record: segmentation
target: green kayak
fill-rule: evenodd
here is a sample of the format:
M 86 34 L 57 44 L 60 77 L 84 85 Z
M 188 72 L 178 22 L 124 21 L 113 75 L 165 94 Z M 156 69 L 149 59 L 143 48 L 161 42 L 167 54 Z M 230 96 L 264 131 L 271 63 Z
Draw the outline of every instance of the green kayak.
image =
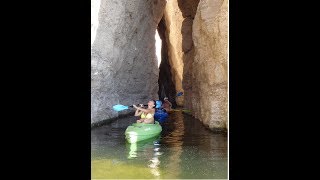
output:
M 133 143 L 147 139 L 154 137 L 160 134 L 162 130 L 162 128 L 158 121 L 154 124 L 136 123 L 134 123 L 127 128 L 125 132 L 125 134 L 126 138 L 129 143 Z

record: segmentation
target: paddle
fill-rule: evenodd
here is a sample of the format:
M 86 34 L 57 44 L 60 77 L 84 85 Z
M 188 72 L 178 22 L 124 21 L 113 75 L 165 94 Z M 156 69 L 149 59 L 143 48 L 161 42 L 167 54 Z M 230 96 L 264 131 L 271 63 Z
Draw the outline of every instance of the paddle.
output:
M 193 112 L 191 110 L 185 109 L 170 109 L 173 111 L 178 111 L 189 112 Z
M 122 104 L 118 104 L 113 106 L 113 110 L 118 111 L 118 112 L 124 110 L 129 109 L 130 106 L 132 109 L 133 105 L 129 106 L 121 105 Z M 149 105 L 145 105 L 143 106 L 147 106 Z
M 178 94 L 177 92 L 177 97 L 184 95 L 183 94 L 183 92 L 179 92 Z

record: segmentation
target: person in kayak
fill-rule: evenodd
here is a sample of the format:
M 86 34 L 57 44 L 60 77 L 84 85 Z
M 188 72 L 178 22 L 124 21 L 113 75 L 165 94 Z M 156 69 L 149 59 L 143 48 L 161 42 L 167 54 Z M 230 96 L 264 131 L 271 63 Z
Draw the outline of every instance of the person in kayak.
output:
M 136 108 L 135 116 L 139 116 L 142 118 L 138 120 L 137 119 L 137 123 L 147 123 L 151 124 L 154 123 L 154 119 L 155 109 L 156 102 L 154 100 L 150 100 L 148 103 L 148 107 L 147 109 L 140 107 L 135 106 L 137 105 L 133 105 L 134 108 Z
M 162 105 L 162 108 L 166 110 L 167 112 L 171 111 L 172 105 L 172 104 L 168 99 L 168 97 L 166 97 L 165 96 L 164 101 Z

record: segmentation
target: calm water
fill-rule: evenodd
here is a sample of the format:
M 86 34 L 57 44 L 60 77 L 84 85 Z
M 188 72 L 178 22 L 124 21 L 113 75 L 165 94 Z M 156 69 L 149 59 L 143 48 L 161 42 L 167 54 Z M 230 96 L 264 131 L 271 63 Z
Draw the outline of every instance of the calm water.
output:
M 160 136 L 146 141 L 134 144 L 130 144 L 126 142 L 124 134 L 127 127 L 136 120 L 136 117 L 131 117 L 119 119 L 112 123 L 92 130 L 91 133 L 91 175 L 92 179 L 227 179 L 227 143 L 227 133 L 214 133 L 206 129 L 201 123 L 190 116 L 180 112 L 174 112 L 170 114 L 167 122 L 163 124 L 163 130 Z

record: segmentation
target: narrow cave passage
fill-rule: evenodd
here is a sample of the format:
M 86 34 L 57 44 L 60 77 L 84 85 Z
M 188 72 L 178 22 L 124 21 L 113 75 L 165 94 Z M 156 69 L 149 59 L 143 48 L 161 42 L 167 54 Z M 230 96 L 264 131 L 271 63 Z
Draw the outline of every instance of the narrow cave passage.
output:
M 193 116 L 211 129 L 218 128 L 227 129 L 228 105 L 228 0 L 205 1 L 199 0 L 190 0 L 164 1 L 160 0 L 144 1 L 117 1 L 101 0 L 92 2 L 91 73 L 91 124 L 94 125 L 104 121 L 108 121 L 123 115 L 129 114 L 131 110 L 116 112 L 112 107 L 118 104 L 126 106 L 139 103 L 145 103 L 152 99 L 158 99 L 163 100 L 166 96 L 174 107 L 182 107 L 191 111 Z M 157 39 L 161 39 L 161 64 L 156 55 L 160 53 L 155 46 Z M 158 31 L 159 37 L 155 39 L 155 31 Z M 183 96 L 176 96 L 182 91 Z
M 228 0 L 149 0 L 145 1 L 137 0 L 127 1 L 93 0 L 91 6 L 92 11 L 91 74 L 91 179 L 98 179 L 112 178 L 117 179 L 126 179 L 130 178 L 141 179 L 228 179 L 228 173 L 228 44 Z M 153 115 L 154 106 L 148 106 L 148 110 L 133 106 L 133 104 L 146 104 L 152 100 L 163 100 L 166 96 L 173 105 L 173 110 L 164 111 L 160 108 L 155 108 Z M 152 123 L 139 123 L 146 120 Z M 182 91 L 183 95 L 178 96 Z
M 159 68 L 159 77 L 158 81 L 159 85 L 158 96 L 159 94 L 159 99 L 162 100 L 166 97 L 168 97 L 169 101 L 173 104 L 173 108 L 177 107 L 176 98 L 175 100 L 176 96 L 177 92 L 176 93 L 175 85 L 172 79 L 171 67 L 169 61 L 168 52 L 168 48 L 166 39 L 165 34 L 166 27 L 164 18 L 162 18 L 158 26 L 157 30 L 162 41 L 161 48 L 161 62 Z

